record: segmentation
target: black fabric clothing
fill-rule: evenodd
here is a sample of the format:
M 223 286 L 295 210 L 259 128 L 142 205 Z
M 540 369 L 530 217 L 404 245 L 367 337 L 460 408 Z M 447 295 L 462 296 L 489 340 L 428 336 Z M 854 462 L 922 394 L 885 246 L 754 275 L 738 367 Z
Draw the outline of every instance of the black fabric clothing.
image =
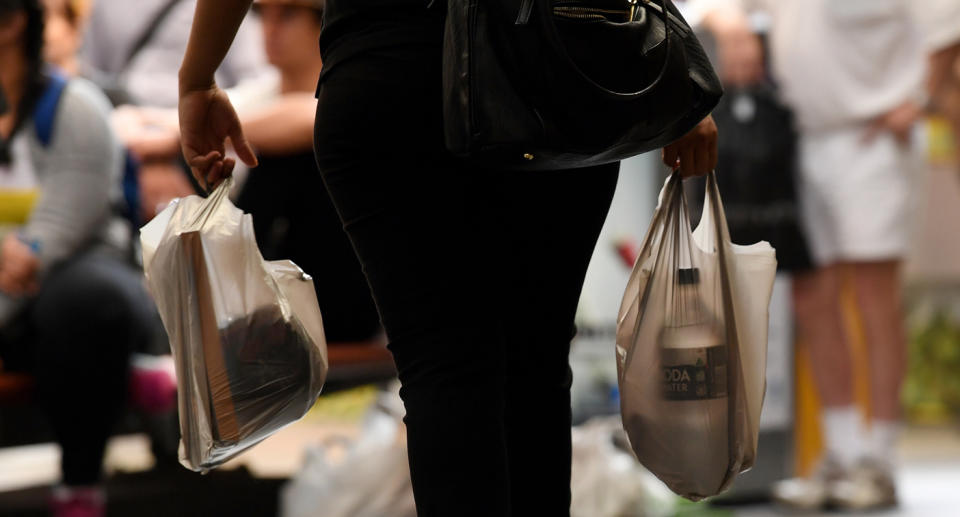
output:
M 486 169 L 451 156 L 444 148 L 442 128 L 441 65 L 442 19 L 427 13 L 424 20 L 433 40 L 399 39 L 388 48 L 358 51 L 327 75 L 319 88 L 315 145 L 320 172 L 362 264 L 387 333 L 402 385 L 412 481 L 419 517 L 568 516 L 570 502 L 571 427 L 569 345 L 575 332 L 574 318 L 584 276 L 616 186 L 619 164 L 584 169 L 535 173 Z M 348 49 L 354 40 L 346 33 L 339 44 Z
M 429 0 L 326 0 L 323 18 L 323 26 L 319 42 L 323 65 L 319 81 L 321 83 L 330 72 L 342 63 L 367 52 L 391 49 L 399 43 L 411 44 L 416 43 L 429 45 L 441 38 L 443 13 L 435 6 L 428 10 Z M 436 0 L 441 3 L 445 0 Z
M 266 260 L 290 259 L 313 277 L 327 340 L 331 342 L 354 342 L 367 340 L 380 331 L 379 319 L 363 273 L 319 174 L 313 152 L 284 156 L 260 156 L 258 167 L 252 170 L 238 198 L 237 206 L 252 215 L 257 244 Z
M 100 480 L 105 446 L 126 402 L 129 356 L 131 351 L 144 349 L 155 336 L 157 321 L 152 303 L 143 287 L 141 275 L 125 263 L 106 255 L 86 254 L 72 259 L 52 270 L 42 283 L 40 292 L 14 320 L 0 329 L 0 352 L 5 370 L 29 372 L 35 375 L 38 399 L 50 421 L 62 451 L 62 483 L 74 486 L 95 484 Z

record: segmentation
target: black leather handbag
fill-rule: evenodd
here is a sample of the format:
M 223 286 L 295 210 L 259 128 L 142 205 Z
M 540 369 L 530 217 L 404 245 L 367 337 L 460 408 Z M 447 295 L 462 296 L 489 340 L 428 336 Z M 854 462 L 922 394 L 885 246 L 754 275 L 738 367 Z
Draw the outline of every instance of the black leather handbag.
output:
M 723 93 L 720 83 L 694 33 L 670 0 L 448 0 L 444 42 L 443 71 L 445 140 L 447 148 L 455 154 L 510 168 L 542 170 L 582 167 L 616 161 L 664 146 L 687 133 L 714 108 Z

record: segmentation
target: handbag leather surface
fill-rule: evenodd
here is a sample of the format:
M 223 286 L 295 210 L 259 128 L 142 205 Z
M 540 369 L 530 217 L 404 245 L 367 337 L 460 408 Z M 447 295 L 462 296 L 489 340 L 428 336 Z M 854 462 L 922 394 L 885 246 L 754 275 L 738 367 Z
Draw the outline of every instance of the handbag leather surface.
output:
M 613 162 L 665 146 L 687 133 L 712 111 L 723 93 L 720 83 L 694 33 L 670 0 L 448 0 L 443 52 L 444 128 L 446 147 L 454 154 L 509 168 L 539 170 L 575 168 Z

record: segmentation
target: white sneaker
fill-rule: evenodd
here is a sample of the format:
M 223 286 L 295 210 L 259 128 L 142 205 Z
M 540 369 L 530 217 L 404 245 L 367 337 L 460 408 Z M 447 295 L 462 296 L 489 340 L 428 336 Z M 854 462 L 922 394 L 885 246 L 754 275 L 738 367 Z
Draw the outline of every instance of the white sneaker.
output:
M 830 457 L 825 457 L 820 463 L 812 475 L 805 478 L 793 478 L 778 482 L 773 486 L 771 494 L 774 501 L 790 508 L 800 510 L 816 510 L 824 507 L 831 502 L 832 486 L 844 477 L 845 473 L 838 461 Z
M 842 510 L 856 511 L 877 510 L 895 507 L 898 503 L 895 482 L 891 469 L 876 460 L 864 459 L 846 473 L 842 478 L 832 485 L 829 498 L 831 504 Z

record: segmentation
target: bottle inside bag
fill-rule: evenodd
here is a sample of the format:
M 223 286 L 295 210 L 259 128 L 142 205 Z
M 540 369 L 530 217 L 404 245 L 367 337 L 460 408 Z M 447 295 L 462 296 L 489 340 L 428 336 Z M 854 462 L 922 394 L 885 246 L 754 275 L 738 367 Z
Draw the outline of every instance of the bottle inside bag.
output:
M 676 449 L 674 459 L 678 470 L 692 474 L 684 477 L 692 481 L 699 479 L 709 480 L 718 478 L 709 474 L 726 472 L 729 456 L 728 447 L 727 346 L 722 326 L 703 302 L 699 268 L 678 269 L 672 292 L 668 299 L 667 317 L 659 338 L 660 365 L 663 373 L 662 392 L 664 427 L 683 446 Z M 719 488 L 715 486 L 698 487 L 698 493 L 713 493 Z

